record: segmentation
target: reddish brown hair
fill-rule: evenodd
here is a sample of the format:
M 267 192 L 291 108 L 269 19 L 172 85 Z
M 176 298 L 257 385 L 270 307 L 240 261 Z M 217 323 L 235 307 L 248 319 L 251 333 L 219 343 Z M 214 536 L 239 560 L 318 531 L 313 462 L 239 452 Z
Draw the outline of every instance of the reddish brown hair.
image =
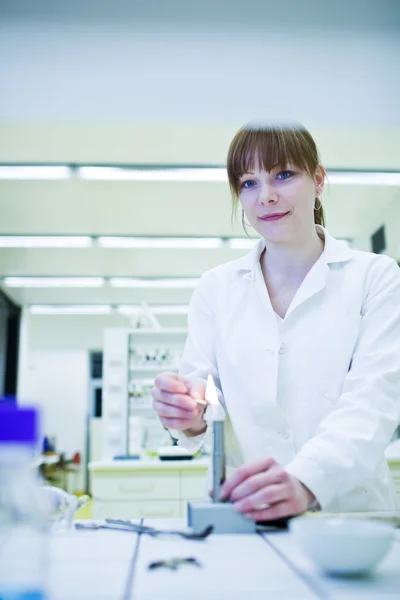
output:
M 235 212 L 238 204 L 240 188 L 240 179 L 244 173 L 251 172 L 255 167 L 255 163 L 268 172 L 277 167 L 283 170 L 290 164 L 306 172 L 313 178 L 320 162 L 319 153 L 314 140 L 309 132 L 302 125 L 282 126 L 254 125 L 250 123 L 241 128 L 236 134 L 230 145 L 227 160 L 227 168 L 229 183 L 233 198 L 233 213 Z M 320 200 L 316 199 L 317 206 L 314 210 L 314 220 L 316 224 L 324 226 L 325 222 L 324 212 Z

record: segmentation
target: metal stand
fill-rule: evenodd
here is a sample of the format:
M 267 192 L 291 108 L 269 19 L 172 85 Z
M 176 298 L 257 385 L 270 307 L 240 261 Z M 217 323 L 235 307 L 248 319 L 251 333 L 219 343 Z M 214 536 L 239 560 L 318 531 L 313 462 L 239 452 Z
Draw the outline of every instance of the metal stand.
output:
M 256 522 L 247 519 L 242 515 L 234 511 L 231 503 L 215 502 L 193 502 L 188 504 L 188 526 L 192 528 L 194 532 L 201 531 L 209 525 L 213 525 L 214 529 L 214 533 L 231 534 L 248 534 L 256 532 Z

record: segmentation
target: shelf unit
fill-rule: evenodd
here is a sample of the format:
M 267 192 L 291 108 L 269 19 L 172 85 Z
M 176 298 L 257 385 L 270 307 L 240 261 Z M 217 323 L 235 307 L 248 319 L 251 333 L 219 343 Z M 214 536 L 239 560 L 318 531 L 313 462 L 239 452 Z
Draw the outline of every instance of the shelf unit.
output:
M 156 373 L 160 372 L 160 365 L 153 365 L 155 366 L 147 367 L 141 367 L 129 368 L 129 372 L 132 373 Z M 179 368 L 179 365 L 171 365 L 168 367 L 170 371 L 175 371 L 177 372 Z
M 103 368 L 103 422 L 102 455 L 103 459 L 111 459 L 115 456 L 139 454 L 144 449 L 156 451 L 159 446 L 169 440 L 169 435 L 162 426 L 152 407 L 151 389 L 157 374 L 164 371 L 178 372 L 179 363 L 187 336 L 187 329 L 134 329 L 114 328 L 105 330 L 104 337 Z

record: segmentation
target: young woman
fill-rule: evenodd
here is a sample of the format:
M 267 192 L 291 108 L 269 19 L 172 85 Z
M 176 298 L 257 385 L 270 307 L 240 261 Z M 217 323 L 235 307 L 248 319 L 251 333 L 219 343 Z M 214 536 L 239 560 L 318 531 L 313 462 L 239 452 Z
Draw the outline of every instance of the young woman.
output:
M 252 520 L 267 520 L 298 514 L 315 505 L 327 511 L 375 511 L 396 509 L 396 496 L 384 452 L 400 419 L 400 269 L 394 261 L 386 256 L 353 250 L 331 236 L 324 227 L 323 209 L 319 197 L 323 190 L 325 175 L 314 140 L 304 127 L 265 127 L 247 125 L 239 131 L 231 143 L 226 164 L 235 207 L 240 202 L 243 217 L 262 237 L 248 256 L 205 272 L 192 298 L 188 318 L 189 333 L 179 375 L 165 373 L 157 377 L 153 391 L 154 406 L 164 426 L 175 431 L 181 445 L 196 451 L 201 446 L 207 427 L 205 409 L 195 398 L 204 398 L 205 380 L 212 373 L 226 414 L 226 448 L 228 476 L 222 490 L 224 497 L 234 503 L 234 508 Z

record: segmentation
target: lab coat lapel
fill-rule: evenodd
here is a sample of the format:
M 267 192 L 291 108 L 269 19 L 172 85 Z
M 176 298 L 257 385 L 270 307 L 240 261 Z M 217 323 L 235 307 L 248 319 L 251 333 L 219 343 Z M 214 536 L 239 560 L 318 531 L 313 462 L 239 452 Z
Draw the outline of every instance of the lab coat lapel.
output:
M 337 240 L 331 236 L 325 228 L 317 225 L 316 229 L 319 234 L 323 236 L 325 243 L 323 252 L 317 261 L 310 270 L 299 288 L 288 310 L 286 318 L 303 303 L 317 294 L 327 286 L 330 269 L 329 265 L 332 263 L 338 263 L 347 261 L 353 259 L 353 251 L 342 241 Z
M 224 337 L 230 341 L 224 348 L 225 363 L 227 368 L 226 374 L 231 384 L 233 380 L 238 389 L 246 389 L 246 397 L 241 398 L 240 404 L 244 403 L 253 410 L 262 407 L 263 411 L 268 403 L 275 402 L 277 379 L 278 353 L 279 347 L 279 333 L 276 321 L 258 262 L 250 268 L 239 273 L 235 284 L 229 291 L 229 302 L 227 302 L 224 317 L 220 325 L 224 330 Z
M 251 338 L 250 349 L 256 349 L 258 354 L 264 355 L 269 349 L 276 350 L 275 346 L 279 347 L 279 333 L 275 316 L 261 270 L 260 257 L 265 247 L 265 242 L 262 238 L 255 246 L 250 254 L 237 261 L 236 268 L 238 273 L 237 286 L 238 295 L 237 300 L 238 304 L 246 303 L 240 309 L 243 332 L 243 339 Z
M 286 318 L 299 306 L 313 296 L 325 288 L 328 279 L 329 271 L 329 267 L 324 258 L 323 253 L 321 256 L 309 271 L 296 293 L 290 305 L 286 315 Z
M 275 350 L 279 348 L 279 334 L 276 319 L 259 264 L 251 270 L 243 275 L 243 282 L 247 288 L 248 292 L 245 297 L 247 305 L 243 312 L 248 315 L 248 320 L 244 326 L 246 332 L 252 336 L 253 340 L 252 348 L 256 348 L 260 351 L 266 351 L 266 344 L 270 350 Z
M 258 263 L 254 270 L 253 274 L 255 290 L 258 297 L 261 302 L 264 317 L 263 321 L 266 329 L 269 333 L 270 340 L 273 340 L 275 350 L 279 349 L 279 333 L 277 324 L 277 320 L 264 279 L 260 263 Z
M 247 349 L 243 348 L 244 354 L 243 358 L 247 364 L 246 373 L 247 387 L 251 387 L 251 394 L 250 401 L 253 413 L 256 420 L 262 415 L 266 415 L 267 406 L 271 403 L 275 404 L 277 384 L 278 364 L 278 356 L 280 344 L 279 332 L 277 322 L 263 277 L 259 263 L 249 273 L 244 274 L 244 282 L 248 289 L 248 303 L 247 310 L 248 320 L 246 326 L 246 332 L 243 336 L 243 340 L 247 338 Z

